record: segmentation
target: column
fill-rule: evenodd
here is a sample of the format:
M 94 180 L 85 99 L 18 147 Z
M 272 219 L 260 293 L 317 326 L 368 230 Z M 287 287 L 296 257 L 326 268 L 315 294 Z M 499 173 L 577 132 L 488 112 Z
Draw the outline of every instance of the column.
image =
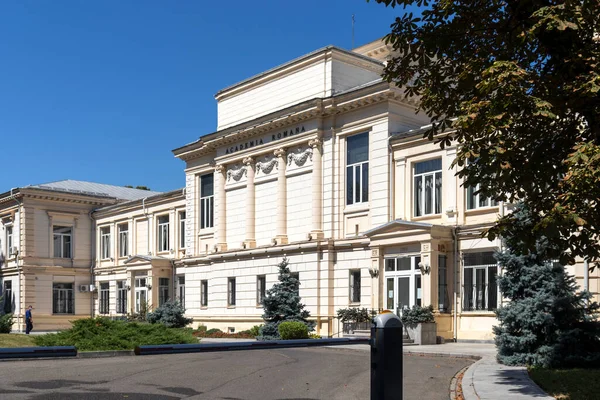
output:
M 313 166 L 312 177 L 312 220 L 311 239 L 316 240 L 320 240 L 324 238 L 322 227 L 322 216 L 323 212 L 322 207 L 322 193 L 323 189 L 322 176 L 322 142 L 320 138 L 316 138 L 309 141 L 308 144 L 313 150 L 312 157 Z
M 287 187 L 286 168 L 287 162 L 286 157 L 287 153 L 285 149 L 281 148 L 274 151 L 274 155 L 276 156 L 278 161 L 277 165 L 278 171 L 277 202 L 277 212 L 276 235 L 275 241 L 277 245 L 286 244 L 288 243 L 287 230 Z
M 248 157 L 243 160 L 244 165 L 246 165 L 247 182 L 246 199 L 246 237 L 244 243 L 245 248 L 256 248 L 255 231 L 255 187 L 254 183 L 255 171 L 255 161 L 252 157 Z
M 395 161 L 395 171 L 394 193 L 391 195 L 394 196 L 394 215 L 392 216 L 392 220 L 399 219 L 408 220 L 410 215 L 410 206 L 412 198 L 412 194 L 407 190 L 410 186 L 406 181 L 406 157 L 397 157 Z
M 226 198 L 225 191 L 226 175 L 225 177 L 226 169 L 224 164 L 218 164 L 215 168 L 215 179 L 216 197 L 218 216 L 216 228 L 215 249 L 218 252 L 227 250 L 226 227 Z

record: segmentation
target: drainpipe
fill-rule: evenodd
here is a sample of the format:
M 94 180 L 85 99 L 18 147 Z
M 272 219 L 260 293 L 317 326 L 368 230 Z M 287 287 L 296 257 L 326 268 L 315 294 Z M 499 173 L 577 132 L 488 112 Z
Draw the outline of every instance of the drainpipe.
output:
M 91 210 L 88 214 L 92 227 L 90 235 L 91 250 L 90 271 L 90 285 L 95 285 L 95 277 L 94 273 L 95 261 L 96 246 L 95 237 L 95 233 L 97 228 L 95 225 L 95 221 L 92 214 L 93 214 L 94 210 Z M 94 298 L 94 294 L 90 289 L 90 315 L 93 319 L 95 315 Z
M 393 136 L 390 134 L 388 137 L 387 142 L 389 153 L 389 177 L 390 175 L 389 184 L 389 189 L 388 187 L 389 192 L 388 217 L 388 221 L 391 221 L 395 219 L 394 201 L 395 201 L 394 191 L 395 183 L 395 173 L 393 151 L 391 145 L 391 140 Z
M 589 263 L 587 259 L 588 258 L 584 259 L 584 289 L 585 291 L 589 291 Z M 586 307 L 589 303 L 589 299 L 586 299 L 585 302 Z
M 453 338 L 454 342 L 457 342 L 457 312 L 458 308 L 457 303 L 458 299 L 457 296 L 457 292 L 459 289 L 459 282 L 458 278 L 460 273 L 458 267 L 459 269 L 458 256 L 458 226 L 455 226 L 453 230 L 454 248 L 454 279 L 453 302 Z

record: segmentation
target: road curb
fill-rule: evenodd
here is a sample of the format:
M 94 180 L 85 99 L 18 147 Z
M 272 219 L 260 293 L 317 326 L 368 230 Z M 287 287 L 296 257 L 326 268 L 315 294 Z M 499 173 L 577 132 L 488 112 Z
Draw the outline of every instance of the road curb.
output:
M 78 352 L 76 358 L 105 358 L 114 357 L 131 356 L 135 355 L 133 350 L 124 350 L 120 351 L 98 351 L 82 352 Z
M 477 367 L 484 361 L 482 357 L 480 360 L 470 365 L 465 372 L 462 379 L 461 386 L 463 396 L 465 400 L 480 400 L 480 398 L 477 394 L 474 384 L 474 373 Z
M 480 360 L 484 357 L 476 355 L 464 353 L 440 353 L 432 352 L 416 351 L 404 349 L 403 353 L 412 355 L 423 356 L 445 357 L 450 358 L 461 358 L 477 360 Z

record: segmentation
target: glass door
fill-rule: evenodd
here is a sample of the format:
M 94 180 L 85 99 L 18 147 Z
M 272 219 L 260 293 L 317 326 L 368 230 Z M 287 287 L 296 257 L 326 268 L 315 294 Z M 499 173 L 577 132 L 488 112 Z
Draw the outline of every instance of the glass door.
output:
M 418 256 L 405 256 L 396 258 L 387 258 L 385 261 L 385 297 L 386 295 L 385 304 L 386 308 L 394 312 L 398 315 L 401 315 L 403 310 L 416 305 L 422 306 L 422 293 L 421 274 L 418 265 L 422 257 Z

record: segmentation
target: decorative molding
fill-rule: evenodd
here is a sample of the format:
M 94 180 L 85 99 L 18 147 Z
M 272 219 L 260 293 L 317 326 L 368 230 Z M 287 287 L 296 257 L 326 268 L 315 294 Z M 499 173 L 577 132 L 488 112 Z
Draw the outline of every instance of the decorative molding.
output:
M 226 166 L 223 164 L 217 164 L 215 167 L 215 171 L 218 173 L 222 173 L 226 170 Z
M 242 177 L 243 175 L 247 173 L 247 167 L 245 166 L 240 166 L 240 167 L 236 169 L 232 168 L 227 171 L 227 181 L 231 180 L 232 179 L 236 181 L 239 181 Z
M 257 162 L 256 165 L 256 171 L 262 171 L 264 175 L 265 174 L 270 174 L 274 167 L 274 166 L 278 165 L 279 162 L 277 158 L 273 158 L 269 160 L 265 160 L 264 162 Z
M 287 152 L 285 148 L 279 148 L 274 151 L 274 156 L 278 158 L 285 158 L 287 154 Z
M 313 160 L 312 159 L 313 149 L 309 147 L 303 150 L 299 149 L 298 153 L 290 153 L 288 156 L 288 165 L 291 165 L 293 161 L 297 166 L 303 166 L 310 156 L 311 161 Z
M 308 146 L 313 149 L 320 147 L 322 144 L 323 143 L 321 139 L 317 138 L 313 139 L 308 142 Z
M 250 157 L 247 157 L 243 159 L 243 164 L 247 166 L 251 166 L 250 165 L 255 163 L 255 162 L 254 158 Z

